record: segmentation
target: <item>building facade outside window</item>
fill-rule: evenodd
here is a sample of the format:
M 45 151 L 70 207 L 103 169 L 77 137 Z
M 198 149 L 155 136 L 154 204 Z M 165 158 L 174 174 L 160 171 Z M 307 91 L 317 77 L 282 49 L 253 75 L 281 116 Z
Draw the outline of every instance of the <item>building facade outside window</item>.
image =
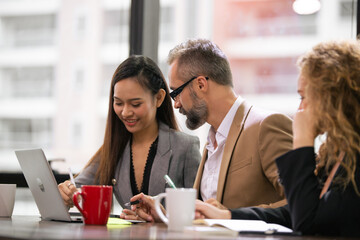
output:
M 79 171 L 100 146 L 103 140 L 111 77 L 119 63 L 129 56 L 129 34 L 130 0 L 93 0 L 83 1 L 61 0 L 2 0 L 0 6 L 0 171 L 21 171 L 13 149 L 37 147 L 43 148 L 48 158 L 62 158 L 66 161 L 53 166 L 64 172 L 70 165 L 75 173 Z M 231 65 L 234 79 L 235 91 L 255 105 L 284 113 L 292 116 L 299 103 L 296 91 L 298 71 L 295 65 L 297 57 L 320 41 L 343 38 L 355 38 L 356 20 L 356 1 L 346 0 L 321 1 L 321 10 L 315 14 L 304 16 L 297 15 L 292 9 L 292 1 L 274 0 L 241 1 L 235 0 L 160 0 L 159 56 L 158 63 L 166 78 L 168 74 L 166 58 L 170 49 L 179 43 L 191 38 L 208 38 L 218 44 L 228 57 Z M 184 123 L 186 119 L 175 110 L 180 125 L 183 131 L 200 136 L 201 148 L 205 143 L 208 129 L 207 125 L 195 131 L 188 130 Z

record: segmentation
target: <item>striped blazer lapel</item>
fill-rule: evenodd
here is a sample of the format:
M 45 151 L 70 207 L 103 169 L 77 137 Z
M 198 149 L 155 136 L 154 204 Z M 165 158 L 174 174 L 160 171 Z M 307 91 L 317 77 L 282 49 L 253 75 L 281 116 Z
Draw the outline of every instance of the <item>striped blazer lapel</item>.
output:
M 128 202 L 133 195 L 131 187 L 130 178 L 130 141 L 129 141 L 126 146 L 120 161 L 117 166 L 116 173 L 115 171 L 116 184 L 114 187 L 114 193 L 117 194 L 119 199 L 121 199 L 119 203 L 124 207 L 124 203 Z
M 168 172 L 169 167 L 171 163 L 172 152 L 171 148 L 170 135 L 170 127 L 165 124 L 159 121 L 159 131 L 158 148 L 154 160 L 151 171 L 149 182 L 149 195 L 152 196 L 164 191 L 166 184 L 164 177 Z

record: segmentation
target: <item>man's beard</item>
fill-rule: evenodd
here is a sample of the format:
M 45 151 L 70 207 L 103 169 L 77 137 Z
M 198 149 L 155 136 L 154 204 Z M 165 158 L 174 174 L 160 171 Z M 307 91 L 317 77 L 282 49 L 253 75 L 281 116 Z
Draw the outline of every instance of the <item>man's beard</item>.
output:
M 193 101 L 193 107 L 188 111 L 187 111 L 182 108 L 178 111 L 182 114 L 186 115 L 187 119 L 186 121 L 186 125 L 189 129 L 193 130 L 198 128 L 203 125 L 206 121 L 208 114 L 208 109 L 205 101 L 198 98 L 195 92 L 191 89 L 190 91 L 190 95 Z

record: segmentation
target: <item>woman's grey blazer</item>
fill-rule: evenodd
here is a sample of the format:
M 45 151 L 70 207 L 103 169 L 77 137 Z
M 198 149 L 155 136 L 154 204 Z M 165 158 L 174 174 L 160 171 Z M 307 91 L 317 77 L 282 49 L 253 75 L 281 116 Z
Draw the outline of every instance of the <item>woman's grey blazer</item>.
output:
M 168 174 L 178 188 L 184 187 L 187 188 L 192 188 L 194 182 L 201 157 L 199 150 L 199 141 L 198 137 L 193 136 L 171 129 L 166 124 L 159 122 L 159 133 L 158 146 L 152 167 L 149 182 L 149 195 L 154 196 L 166 191 L 164 190 L 168 187 L 164 179 L 164 175 Z M 116 182 L 113 189 L 115 197 L 121 206 L 125 208 L 124 204 L 133 196 L 130 181 L 130 146 L 128 141 L 122 156 L 117 165 L 115 172 L 115 176 Z M 76 177 L 75 181 L 77 185 L 86 185 L 97 184 L 95 181 L 95 174 L 98 167 L 98 163 L 94 163 L 86 168 Z

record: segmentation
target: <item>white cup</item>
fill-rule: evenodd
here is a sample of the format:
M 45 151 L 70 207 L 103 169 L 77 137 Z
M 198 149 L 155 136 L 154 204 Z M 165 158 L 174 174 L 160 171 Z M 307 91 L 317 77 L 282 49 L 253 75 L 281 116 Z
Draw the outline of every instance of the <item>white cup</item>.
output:
M 166 193 L 162 193 L 155 197 L 155 209 L 162 221 L 168 225 L 168 231 L 183 231 L 185 226 L 191 226 L 195 215 L 195 211 L 196 189 L 192 189 L 188 188 L 189 189 L 181 188 L 177 189 L 167 188 Z M 166 218 L 160 208 L 160 203 L 162 198 L 166 197 L 166 206 L 167 216 Z
M 12 215 L 15 201 L 16 185 L 17 184 L 0 184 L 0 217 L 11 217 Z

